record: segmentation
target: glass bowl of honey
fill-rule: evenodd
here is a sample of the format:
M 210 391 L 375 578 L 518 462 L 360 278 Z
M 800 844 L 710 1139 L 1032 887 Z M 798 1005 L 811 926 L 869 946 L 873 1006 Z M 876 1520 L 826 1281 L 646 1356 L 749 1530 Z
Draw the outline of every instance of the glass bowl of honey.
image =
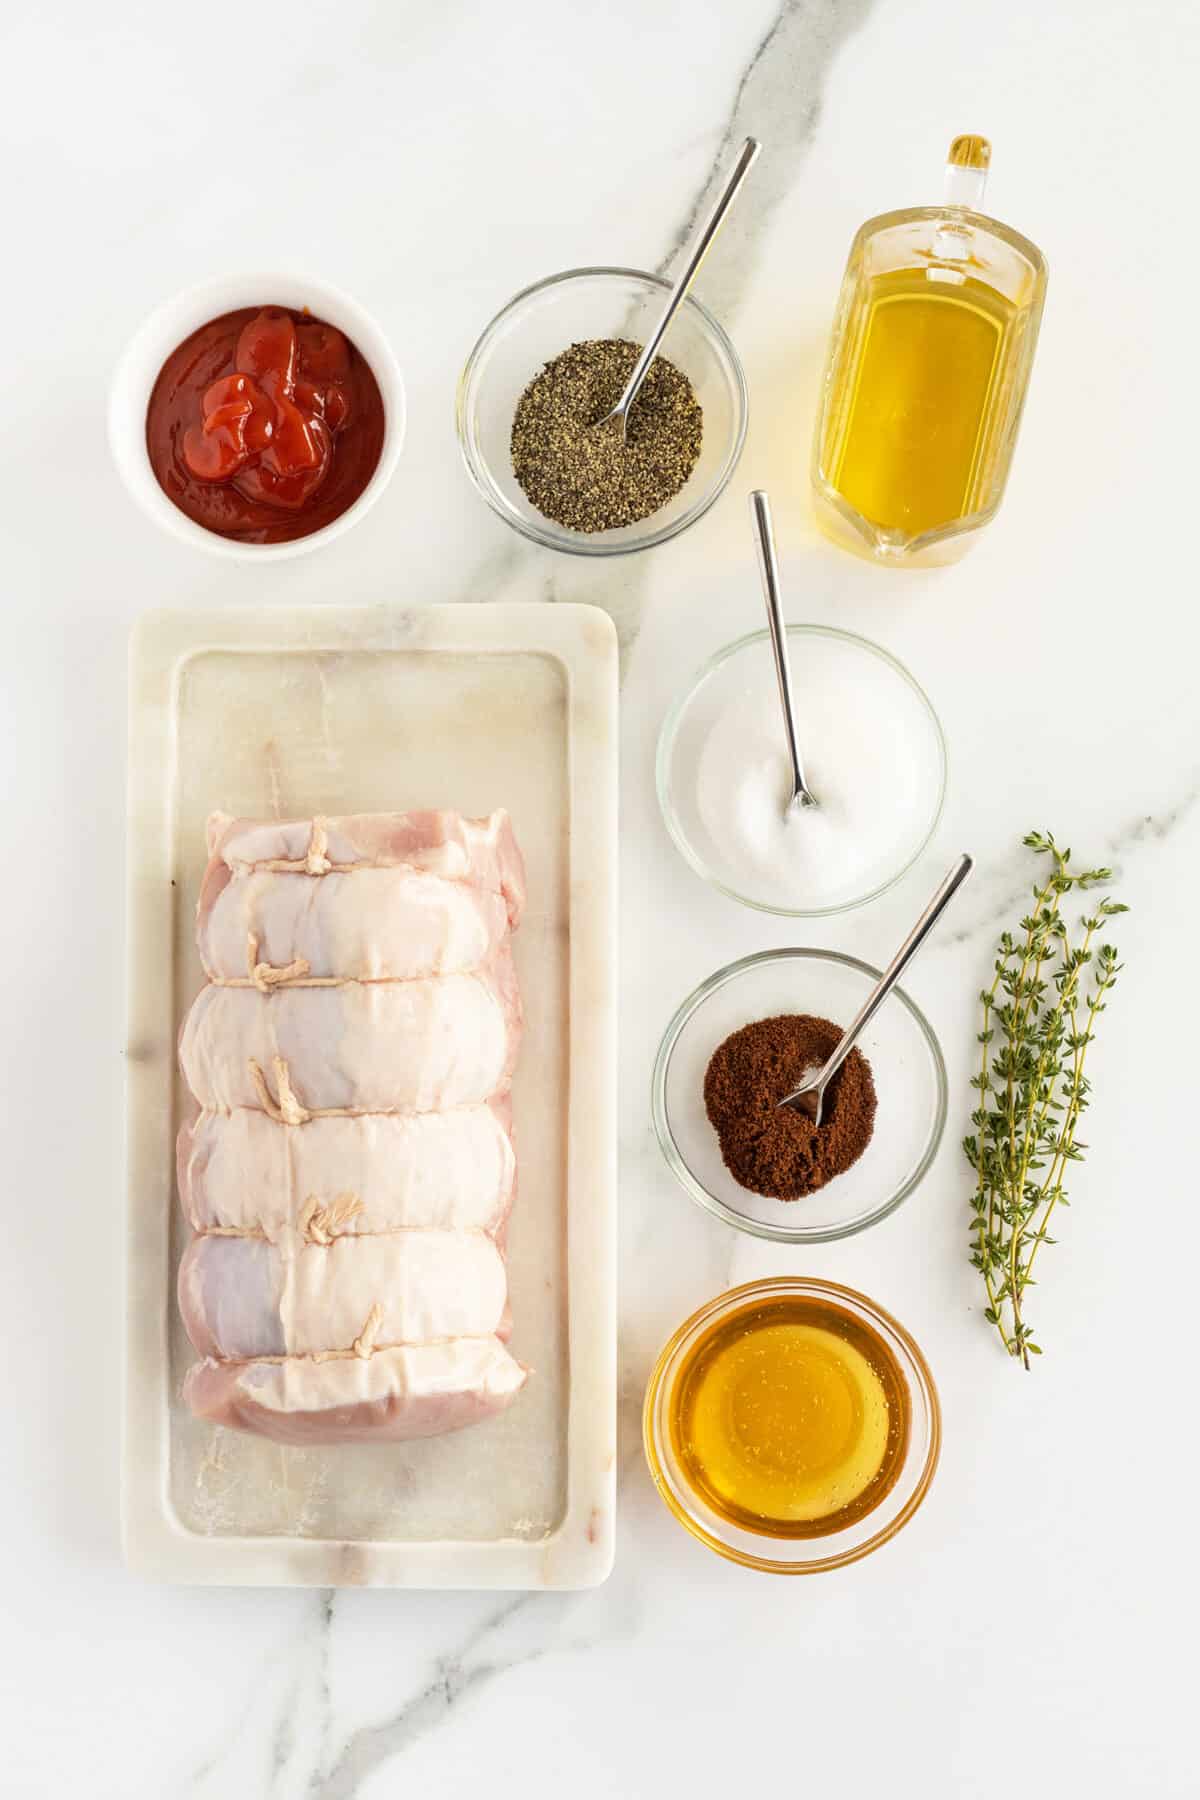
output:
M 916 1512 L 930 1486 L 940 1453 L 941 1413 L 934 1380 L 919 1346 L 901 1324 L 875 1302 L 849 1288 L 825 1281 L 783 1277 L 748 1283 L 715 1298 L 685 1321 L 664 1346 L 648 1382 L 643 1413 L 643 1447 L 659 1495 L 680 1524 L 715 1552 L 744 1566 L 776 1574 L 808 1574 L 842 1567 L 867 1555 L 894 1536 Z
M 798 947 L 757 953 L 719 969 L 682 1002 L 664 1032 L 652 1075 L 652 1121 L 669 1169 L 695 1202 L 727 1223 L 756 1237 L 788 1244 L 821 1243 L 854 1235 L 890 1215 L 920 1183 L 938 1151 L 947 1118 L 947 1077 L 940 1046 L 928 1020 L 901 986 L 893 990 L 865 1029 L 857 1047 L 867 1063 L 876 1103 L 866 1146 L 849 1166 L 799 1198 L 783 1199 L 744 1187 L 727 1165 L 706 1104 L 706 1076 L 715 1051 L 734 1035 L 755 1022 L 798 1016 L 846 1029 L 879 979 L 879 970 L 854 956 L 818 948 Z

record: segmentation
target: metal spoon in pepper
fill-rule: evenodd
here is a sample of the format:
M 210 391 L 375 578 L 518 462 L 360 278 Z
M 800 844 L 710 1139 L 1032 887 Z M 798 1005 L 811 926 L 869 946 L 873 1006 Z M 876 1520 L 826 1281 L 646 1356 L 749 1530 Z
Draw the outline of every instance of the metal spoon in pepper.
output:
M 597 421 L 597 428 L 620 420 L 622 441 L 627 435 L 629 411 L 663 340 L 730 208 L 760 151 L 759 142 L 748 137 L 719 197 L 699 234 L 686 264 L 672 290 L 660 319 L 644 347 L 617 402 L 611 410 Z

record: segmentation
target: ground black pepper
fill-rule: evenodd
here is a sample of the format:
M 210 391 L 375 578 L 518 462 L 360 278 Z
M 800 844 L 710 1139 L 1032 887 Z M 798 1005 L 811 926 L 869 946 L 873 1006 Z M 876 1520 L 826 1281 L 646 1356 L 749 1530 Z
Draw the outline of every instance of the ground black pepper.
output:
M 514 475 L 533 506 L 555 522 L 579 532 L 590 533 L 633 524 L 659 510 L 681 490 L 700 456 L 703 412 L 687 377 L 663 356 L 654 359 L 629 413 L 624 438 L 619 421 L 598 424 L 617 402 L 640 354 L 641 346 L 623 339 L 577 342 L 546 365 L 520 396 L 512 424 L 511 452 Z
M 804 1015 L 783 1015 L 750 1023 L 724 1040 L 710 1059 L 704 1082 L 705 1109 L 716 1132 L 725 1164 L 740 1185 L 754 1192 L 787 1201 L 812 1193 L 856 1162 L 871 1141 L 877 1102 L 871 1068 L 858 1049 L 852 1050 L 824 1093 L 823 1120 L 819 1127 L 792 1107 L 778 1107 L 778 1101 L 824 1063 L 843 1035 L 840 1027 L 825 1019 Z

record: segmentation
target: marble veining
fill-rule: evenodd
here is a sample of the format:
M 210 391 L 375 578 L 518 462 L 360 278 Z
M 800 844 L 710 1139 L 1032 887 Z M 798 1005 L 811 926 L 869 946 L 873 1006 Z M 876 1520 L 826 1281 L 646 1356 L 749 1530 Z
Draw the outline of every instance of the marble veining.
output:
M 454 1709 L 499 1675 L 536 1661 L 543 1652 L 540 1647 L 506 1656 L 490 1644 L 494 1637 L 503 1637 L 505 1627 L 518 1613 L 527 1613 L 535 1601 L 534 1595 L 524 1595 L 489 1613 L 451 1652 L 438 1657 L 429 1682 L 386 1721 L 357 1729 L 340 1747 L 330 1763 L 314 1772 L 307 1789 L 313 1800 L 353 1800 L 372 1771 L 403 1753 L 410 1743 L 443 1725 Z M 323 1626 L 327 1634 L 332 1624 L 332 1606 Z
M 799 165 L 811 145 L 820 116 L 822 90 L 830 60 L 869 15 L 872 0 L 785 0 L 741 72 L 708 175 L 657 271 L 665 277 L 715 197 L 731 157 L 747 134 L 769 143 L 770 156 L 760 158 L 749 183 L 698 279 L 697 292 L 722 321 L 733 319 L 755 273 L 757 258 L 776 212 L 795 182 Z
M 1136 9 L 1119 0 L 784 0 L 705 8 L 670 0 L 425 7 L 319 0 L 278 17 L 228 1 L 113 12 L 68 0 L 5 19 L 7 231 L 22 251 L 0 303 L 15 369 L 0 450 L 6 619 L 0 759 L 10 826 L 6 926 L 6 1237 L 0 1291 L 14 1361 L 0 1515 L 9 1549 L 0 1666 L 5 1792 L 16 1800 L 392 1800 L 411 1791 L 440 1800 L 734 1794 L 768 1777 L 847 1796 L 1192 1800 L 1200 1784 L 1191 1692 L 1197 1551 L 1184 1514 L 1198 1471 L 1186 1423 L 1193 1343 L 1190 950 L 1200 812 L 1194 691 L 1200 624 L 1187 587 L 1195 439 L 1174 301 L 1197 286 L 1189 130 L 1200 19 L 1187 0 Z M 375 605 L 401 643 L 418 604 L 495 599 L 603 605 L 622 640 L 619 1499 L 616 1569 L 605 1587 L 579 1595 L 165 1588 L 122 1567 L 117 1523 L 124 971 L 122 805 L 128 628 L 145 609 Z M 905 983 L 940 1036 L 951 1084 L 947 1139 L 927 1179 L 896 1214 L 858 1239 L 801 1253 L 742 1239 L 696 1209 L 665 1169 L 647 1118 L 650 1071 L 661 1032 L 681 998 L 721 963 L 798 940 L 884 961 L 959 847 L 978 857 L 972 885 Z M 765 150 L 696 290 L 733 331 L 751 389 L 750 436 L 730 491 L 695 528 L 653 554 L 594 565 L 519 542 L 471 490 L 453 439 L 454 382 L 479 329 L 515 291 L 555 269 L 606 261 L 669 271 L 736 143 L 750 131 Z M 959 569 L 889 577 L 821 542 L 807 500 L 807 461 L 824 344 L 848 243 L 868 215 L 937 198 L 946 140 L 984 130 L 995 146 L 988 206 L 1048 252 L 1049 300 L 1009 492 L 997 522 Z M 943 1461 L 923 1511 L 887 1550 L 843 1574 L 788 1584 L 727 1568 L 682 1534 L 653 1495 L 639 1449 L 642 1383 L 660 1343 L 686 1314 L 731 1283 L 785 1271 L 821 1275 L 868 1291 L 912 1328 L 935 1368 L 946 1418 Z M 745 494 L 771 489 L 790 617 L 848 625 L 898 654 L 930 694 L 950 739 L 950 791 L 935 844 L 897 887 L 860 912 L 803 926 L 750 914 L 706 889 L 666 839 L 653 788 L 654 739 L 667 705 L 706 655 L 761 621 Z M 101 442 L 106 382 L 123 343 L 158 300 L 214 273 L 307 266 L 376 314 L 406 374 L 410 432 L 395 482 L 370 517 L 325 552 L 267 571 L 225 567 L 155 533 L 123 498 Z M 1036 872 L 1019 839 L 1032 824 L 1058 832 L 1081 860 L 1111 862 L 1130 911 L 1113 931 L 1126 966 L 1096 1045 L 1089 1151 L 1037 1293 L 1043 1364 L 1027 1377 L 998 1357 L 967 1255 L 966 1130 L 980 986 Z M 1137 1420 L 1135 1455 L 1177 1485 L 1147 1523 L 1143 1488 L 1108 1453 L 1113 1416 Z M 132 1074 L 170 1051 L 153 1031 L 129 1046 Z M 337 726 L 316 706 L 313 742 L 331 748 Z M 370 1559 L 356 1547 L 340 1572 L 361 1583 Z
M 742 299 L 754 278 L 758 257 L 775 213 L 793 185 L 820 118 L 821 87 L 831 58 L 869 13 L 871 0 L 784 0 L 737 79 L 708 170 L 655 271 L 667 278 L 726 174 L 732 154 L 748 134 L 769 141 L 770 155 L 761 158 L 697 280 L 695 292 L 727 327 L 733 327 Z M 552 567 L 541 577 L 545 599 L 586 599 L 607 609 L 617 629 L 623 669 L 638 633 L 649 592 L 649 568 L 645 556 L 632 558 L 619 571 L 573 566 L 568 574 Z M 545 563 L 545 554 L 515 538 L 472 576 L 468 597 L 492 590 L 498 595 L 512 592 L 511 584 L 524 578 L 533 562 Z
M 988 930 L 997 933 L 1017 918 L 1023 905 L 1032 897 L 1033 883 L 1042 868 L 1017 845 L 998 867 L 988 866 L 979 871 L 968 894 L 967 921 L 952 929 L 949 924 L 932 945 L 933 950 L 969 943 Z M 1164 810 L 1128 818 L 1086 857 L 1088 864 L 1106 861 L 1112 872 L 1111 888 L 1117 888 L 1137 853 L 1146 846 L 1164 843 L 1181 827 L 1189 826 L 1200 794 L 1200 776 L 1192 770 L 1179 797 Z M 1019 884 L 1010 880 L 1008 872 L 1020 862 L 1024 872 Z M 1073 855 L 1073 866 L 1083 866 L 1083 855 Z M 1002 879 L 1005 885 L 996 891 Z M 980 889 L 986 897 L 981 902 Z

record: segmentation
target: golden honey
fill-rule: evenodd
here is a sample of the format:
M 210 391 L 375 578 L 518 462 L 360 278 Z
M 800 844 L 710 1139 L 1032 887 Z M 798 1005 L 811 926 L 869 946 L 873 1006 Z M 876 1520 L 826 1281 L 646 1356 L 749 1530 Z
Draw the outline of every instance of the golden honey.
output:
M 909 1437 L 910 1402 L 907 1386 L 894 1356 L 875 1330 L 843 1308 L 822 1299 L 787 1294 L 753 1301 L 717 1322 L 695 1342 L 676 1374 L 668 1408 L 671 1443 L 682 1472 L 696 1494 L 731 1525 L 778 1537 L 816 1537 L 836 1532 L 874 1509 L 893 1486 L 903 1465 Z

